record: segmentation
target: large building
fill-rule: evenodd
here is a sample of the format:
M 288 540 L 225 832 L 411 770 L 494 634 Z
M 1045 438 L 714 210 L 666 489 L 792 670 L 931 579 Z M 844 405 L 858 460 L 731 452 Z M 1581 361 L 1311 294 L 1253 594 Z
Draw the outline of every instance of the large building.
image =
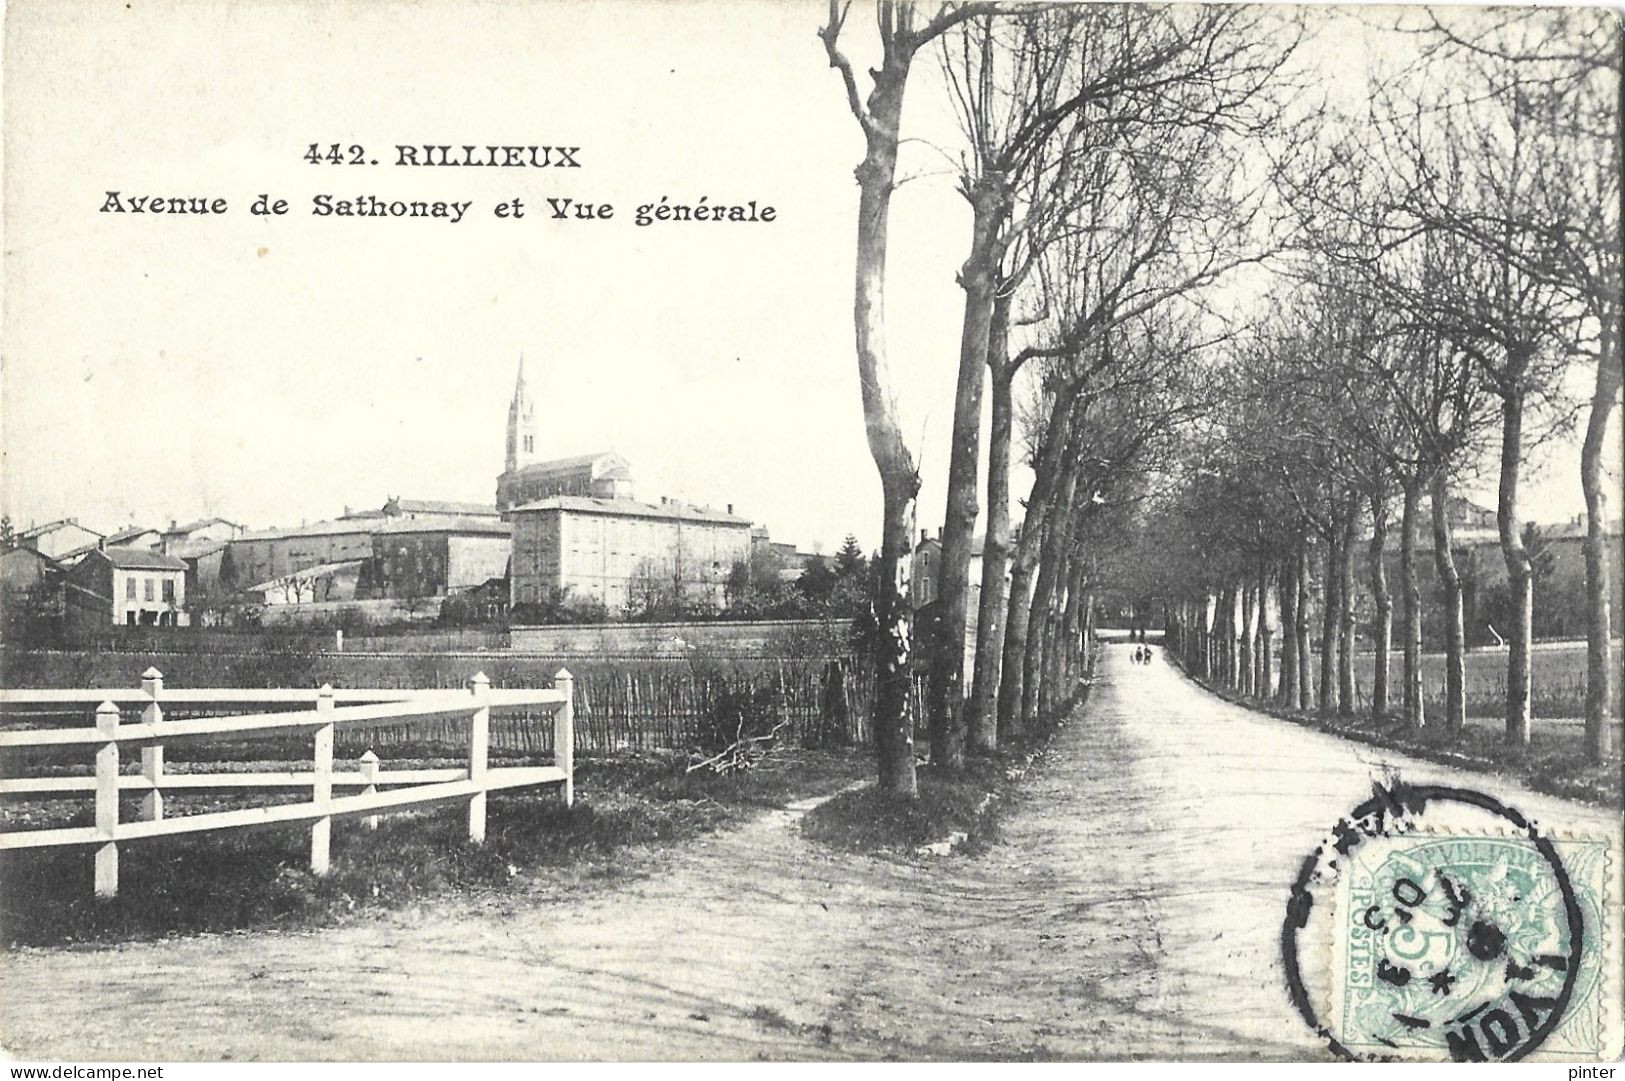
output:
M 512 525 L 512 553 L 509 565 L 509 602 L 515 609 L 563 604 L 601 604 L 610 616 L 658 610 L 690 611 L 722 608 L 726 602 L 726 583 L 736 564 L 749 562 L 752 541 L 751 522 L 734 514 L 665 499 L 656 504 L 635 501 L 629 464 L 613 451 L 548 461 L 540 459 L 534 406 L 521 361 L 508 416 L 504 470 L 497 483 L 497 505 Z
M 441 597 L 475 588 L 505 576 L 509 559 L 511 526 L 493 517 L 400 517 L 380 526 L 373 536 L 371 559 L 365 563 L 360 585 L 364 596 L 403 599 Z
M 229 588 L 241 589 L 284 577 L 314 567 L 369 558 L 372 554 L 372 537 L 378 526 L 371 520 L 336 520 L 303 524 L 298 526 L 247 533 L 228 542 L 220 574 L 222 584 Z
M 511 606 L 588 602 L 602 604 L 611 616 L 660 609 L 720 609 L 726 603 L 726 584 L 734 566 L 749 559 L 752 523 L 733 514 L 667 501 L 655 506 L 627 499 L 557 496 L 512 508 L 513 552 L 510 566 Z

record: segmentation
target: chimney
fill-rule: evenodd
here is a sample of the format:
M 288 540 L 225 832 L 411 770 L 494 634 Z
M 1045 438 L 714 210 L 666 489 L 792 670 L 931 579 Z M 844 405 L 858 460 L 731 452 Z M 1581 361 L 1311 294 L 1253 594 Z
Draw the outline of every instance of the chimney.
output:
M 171 517 L 169 530 L 173 532 L 176 530 L 178 523 L 176 519 L 172 518 Z
M 734 504 L 728 503 L 726 506 L 726 513 L 731 516 L 734 514 Z
M 929 530 L 923 527 L 920 531 L 920 543 L 923 544 L 929 539 Z

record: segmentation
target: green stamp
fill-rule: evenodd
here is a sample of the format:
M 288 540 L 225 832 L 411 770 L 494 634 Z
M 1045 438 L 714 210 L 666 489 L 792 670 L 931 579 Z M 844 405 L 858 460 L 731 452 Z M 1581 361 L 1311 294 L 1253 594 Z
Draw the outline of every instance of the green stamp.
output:
M 1554 842 L 1555 864 L 1528 838 L 1455 836 L 1413 833 L 1370 840 L 1352 852 L 1334 962 L 1345 974 L 1338 1028 L 1339 1041 L 1352 1052 L 1376 1055 L 1405 1047 L 1457 1060 L 1500 1060 L 1536 1046 L 1564 1055 L 1597 1056 L 1603 1051 L 1602 951 L 1598 939 L 1584 930 L 1603 927 L 1604 842 Z M 1579 928 L 1571 926 L 1566 895 L 1571 893 L 1580 910 Z M 1580 944 L 1577 967 L 1572 945 Z M 1561 1016 L 1552 1016 L 1567 999 Z
M 1332 836 L 1307 861 L 1294 890 L 1284 937 L 1289 988 L 1300 1011 L 1346 1058 L 1511 1061 L 1532 1054 L 1580 1059 L 1610 1056 L 1619 1041 L 1610 1009 L 1606 936 L 1610 845 L 1604 840 L 1545 838 L 1517 812 L 1480 793 L 1432 786 L 1393 784 L 1339 823 Z

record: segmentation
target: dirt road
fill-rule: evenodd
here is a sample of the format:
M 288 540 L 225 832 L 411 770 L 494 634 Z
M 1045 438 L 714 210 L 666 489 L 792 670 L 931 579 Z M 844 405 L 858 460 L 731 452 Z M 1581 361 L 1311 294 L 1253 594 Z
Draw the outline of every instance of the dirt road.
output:
M 1280 722 L 1216 700 L 1164 664 L 1130 665 L 1125 644 L 1107 647 L 1092 701 L 1063 731 L 1005 819 L 1003 842 L 984 855 L 900 863 L 832 853 L 800 839 L 791 810 L 656 856 L 646 875 L 584 895 L 562 896 L 541 885 L 490 901 L 382 916 L 320 933 L 213 936 L 79 951 L 29 950 L 0 958 L 0 1039 L 13 1054 L 32 1059 L 424 1059 L 1320 1057 L 1323 1049 L 1293 1013 L 1283 988 L 1277 943 L 1288 886 L 1303 854 L 1391 768 L 1416 781 L 1447 781 L 1487 789 L 1552 825 L 1619 834 L 1619 818 Z

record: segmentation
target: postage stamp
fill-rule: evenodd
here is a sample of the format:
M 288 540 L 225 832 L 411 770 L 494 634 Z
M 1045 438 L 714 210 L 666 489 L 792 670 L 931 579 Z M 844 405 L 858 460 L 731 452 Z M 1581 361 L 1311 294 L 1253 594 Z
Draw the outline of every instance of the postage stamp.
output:
M 1596 838 L 1545 837 L 1518 812 L 1476 792 L 1395 783 L 1337 824 L 1332 835 L 1306 862 L 1295 891 L 1283 941 L 1292 993 L 1297 1006 L 1341 1056 L 1364 1059 L 1511 1061 L 1528 1056 L 1595 1059 L 1619 1053 L 1619 1031 L 1603 976 L 1608 969 L 1611 864 L 1608 842 Z

